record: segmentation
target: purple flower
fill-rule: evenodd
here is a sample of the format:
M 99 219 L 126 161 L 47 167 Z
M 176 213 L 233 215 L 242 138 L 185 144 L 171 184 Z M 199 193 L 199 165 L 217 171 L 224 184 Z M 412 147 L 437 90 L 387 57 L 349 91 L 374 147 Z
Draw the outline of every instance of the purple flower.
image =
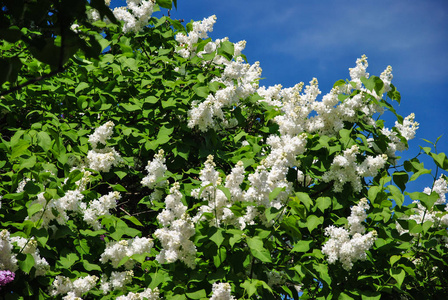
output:
M 0 270 L 0 288 L 8 283 L 13 281 L 15 277 L 15 273 L 10 271 L 11 270 Z

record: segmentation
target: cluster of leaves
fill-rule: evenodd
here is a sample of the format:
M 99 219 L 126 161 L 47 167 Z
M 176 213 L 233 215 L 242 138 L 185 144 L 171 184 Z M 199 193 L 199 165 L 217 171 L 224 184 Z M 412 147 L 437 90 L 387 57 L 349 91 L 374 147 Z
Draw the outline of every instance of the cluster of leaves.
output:
M 152 18 L 148 27 L 138 34 L 123 34 L 117 24 L 100 22 L 89 26 L 85 12 L 87 5 L 95 8 L 114 21 L 103 1 L 61 1 L 39 1 L 39 10 L 34 9 L 38 1 L 1 1 L 2 9 L 7 12 L 0 22 L 14 24 L 1 32 L 2 69 L 10 70 L 1 80 L 3 94 L 0 99 L 0 192 L 1 198 L 0 225 L 12 234 L 37 241 L 40 254 L 52 266 L 45 276 L 35 276 L 34 260 L 31 255 L 18 252 L 19 270 L 14 281 L 3 287 L 0 292 L 8 299 L 49 298 L 48 288 L 58 274 L 74 279 L 88 275 L 110 274 L 114 270 L 111 265 L 98 262 L 107 242 L 138 236 L 151 236 L 159 226 L 156 217 L 164 207 L 164 201 L 150 201 L 148 189 L 141 186 L 145 164 L 162 148 L 166 154 L 167 176 L 161 179 L 180 183 L 184 202 L 192 213 L 204 204 L 191 197 L 191 190 L 200 187 L 199 173 L 208 155 L 212 154 L 222 176 L 229 173 L 236 162 L 243 161 L 247 174 L 253 173 L 262 161 L 267 136 L 278 133 L 278 126 L 271 121 L 279 112 L 274 108 L 259 102 L 256 94 L 224 112 L 239 120 L 236 127 L 200 132 L 187 126 L 187 114 L 193 100 L 203 99 L 223 86 L 212 79 L 222 76 L 223 68 L 210 63 L 214 55 L 185 59 L 176 54 L 175 33 L 187 30 L 180 22 L 166 17 Z M 91 291 L 89 297 L 110 299 L 145 287 L 158 288 L 166 299 L 203 299 L 210 297 L 213 282 L 229 282 L 237 299 L 261 299 L 299 298 L 294 286 L 302 286 L 302 299 L 366 299 L 395 298 L 403 294 L 410 298 L 435 298 L 448 294 L 447 247 L 439 241 L 448 235 L 447 230 L 430 221 L 419 223 L 404 217 L 412 214 L 416 204 L 404 205 L 406 183 L 431 172 L 416 157 L 400 166 L 389 164 L 374 178 L 363 181 L 363 190 L 357 193 L 347 184 L 341 193 L 332 192 L 332 184 L 321 180 L 336 155 L 356 144 L 362 154 L 375 154 L 367 138 L 373 138 L 380 149 L 386 151 L 388 140 L 380 131 L 384 121 L 378 120 L 377 127 L 365 123 L 360 112 L 357 123 L 347 123 L 336 137 L 308 134 L 307 151 L 298 158 L 307 180 L 298 183 L 296 170 L 291 169 L 287 180 L 294 183 L 294 192 L 282 209 L 257 207 L 273 226 L 265 226 L 259 222 L 240 230 L 232 226 L 214 227 L 208 222 L 198 222 L 193 240 L 197 248 L 197 266 L 192 270 L 180 262 L 161 265 L 154 259 L 161 247 L 156 239 L 152 254 L 131 257 L 137 262 L 132 283 L 126 289 L 104 296 L 98 288 Z M 88 135 L 107 121 L 115 122 L 115 134 L 107 143 L 121 154 L 125 162 L 106 173 L 95 172 L 88 187 L 83 193 L 85 202 L 96 199 L 112 190 L 120 192 L 122 197 L 116 210 L 100 219 L 104 229 L 94 231 L 76 214 L 64 225 L 46 228 L 26 218 L 46 208 L 29 205 L 42 191 L 47 199 L 58 199 L 74 187 L 83 174 L 72 167 L 84 164 L 89 148 Z M 377 230 L 378 237 L 366 260 L 358 263 L 348 272 L 338 264 L 330 265 L 320 250 L 326 241 L 324 229 L 330 225 L 345 226 L 351 209 L 363 196 L 372 203 L 366 222 L 368 230 Z M 412 200 L 419 200 L 427 210 L 444 212 L 444 207 L 435 205 L 438 194 L 408 193 Z M 448 158 L 426 146 L 421 152 L 432 157 L 436 165 L 435 180 L 441 168 L 448 172 Z M 364 81 L 367 88 L 381 94 L 383 84 L 377 76 Z M 269 285 L 269 271 L 281 273 L 283 284 Z M 242 216 L 249 202 L 232 205 L 232 213 Z M 233 47 L 223 42 L 219 54 L 233 58 Z M 390 102 L 371 97 L 370 101 L 394 111 Z M 68 29 L 73 20 L 83 25 L 80 35 Z M 399 101 L 399 93 L 394 88 L 387 96 Z M 22 192 L 15 192 L 24 178 L 29 178 Z M 397 222 L 410 233 L 400 235 L 396 228 Z M 281 191 L 277 189 L 269 197 L 274 200 Z M 171 2 L 160 1 L 161 6 L 171 7 Z M 22 83 L 48 75 L 30 84 Z M 341 97 L 341 102 L 356 94 Z M 335 86 L 346 83 L 338 80 Z M 415 267 L 415 258 L 421 262 Z M 245 180 L 243 188 L 250 184 Z

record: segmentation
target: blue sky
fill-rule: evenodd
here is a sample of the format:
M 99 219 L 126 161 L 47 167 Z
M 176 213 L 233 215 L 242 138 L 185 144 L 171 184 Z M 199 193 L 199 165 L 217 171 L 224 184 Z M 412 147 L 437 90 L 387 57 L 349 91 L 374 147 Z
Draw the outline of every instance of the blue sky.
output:
M 397 109 L 400 114 L 404 116 L 414 112 L 420 125 L 416 138 L 410 142 L 410 151 L 402 156 L 409 159 L 418 153 L 419 145 L 428 146 L 421 138 L 433 141 L 443 134 L 438 146 L 439 151 L 448 152 L 448 49 L 448 1 L 442 0 L 416 1 L 412 0 L 342 1 L 315 1 L 285 0 L 281 1 L 253 0 L 240 1 L 234 0 L 218 1 L 206 0 L 178 0 L 178 9 L 171 12 L 171 18 L 190 20 L 200 20 L 214 14 L 218 17 L 214 29 L 210 36 L 214 39 L 228 36 L 233 43 L 244 39 L 248 42 L 244 53 L 250 63 L 260 61 L 263 71 L 261 85 L 281 84 L 285 87 L 290 87 L 301 81 L 307 83 L 314 77 L 318 78 L 320 88 L 323 94 L 328 92 L 336 80 L 349 78 L 348 68 L 354 67 L 356 59 L 363 54 L 367 55 L 369 63 L 368 73 L 378 76 L 390 64 L 393 68 L 393 83 L 401 93 L 402 99 L 401 104 Z M 412 189 L 420 190 L 432 183 L 429 177 L 421 183 L 412 185 Z M 429 159 L 427 168 L 434 168 Z M 387 126 L 392 127 L 394 122 L 389 122 Z

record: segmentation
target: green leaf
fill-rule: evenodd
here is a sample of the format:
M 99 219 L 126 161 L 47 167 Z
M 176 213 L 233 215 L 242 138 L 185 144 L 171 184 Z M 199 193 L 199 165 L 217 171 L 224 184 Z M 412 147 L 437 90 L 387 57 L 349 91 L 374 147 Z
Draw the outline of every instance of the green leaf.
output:
M 89 87 L 90 85 L 91 84 L 84 82 L 80 82 L 82 83 L 79 83 L 77 87 L 75 89 L 75 94 L 76 94 L 85 89 Z
M 224 231 L 222 228 L 212 227 L 211 227 L 208 234 L 209 235 L 209 239 L 215 243 L 218 247 L 219 248 L 225 239 L 224 236 Z
M 300 201 L 300 203 L 304 204 L 308 211 L 310 208 L 312 204 L 313 206 L 313 202 L 312 200 L 309 196 L 308 194 L 301 192 L 296 192 L 295 194 L 296 198 Z
M 228 229 L 227 232 L 228 233 L 232 235 L 229 239 L 229 243 L 232 248 L 233 248 L 235 244 L 243 239 L 243 231 L 236 229 Z
M 30 152 L 27 149 L 31 146 L 28 141 L 24 140 L 19 140 L 13 147 L 10 159 L 12 160 L 15 158 Z
M 160 129 L 157 136 L 157 143 L 159 144 L 163 144 L 167 143 L 170 139 L 170 136 L 174 130 L 174 126 L 170 125 L 165 125 L 160 128 Z
M 378 77 L 376 76 L 372 76 L 368 79 L 364 77 L 361 78 L 361 81 L 368 90 L 373 91 L 373 90 L 378 94 L 376 95 L 381 96 L 383 93 L 384 88 L 384 84 L 382 80 Z
M 431 152 L 430 155 L 433 159 L 437 166 L 438 166 L 443 169 L 447 169 L 448 167 L 448 160 L 445 153 L 441 153 L 437 154 Z
M 393 176 L 393 180 L 396 185 L 400 188 L 402 192 L 404 192 L 406 187 L 406 183 L 407 183 L 409 179 L 409 175 L 405 172 L 394 172 Z
M 241 287 L 245 289 L 248 294 L 249 299 L 254 293 L 255 295 L 257 288 L 257 287 L 255 282 L 253 282 L 257 279 L 246 279 L 241 285 Z
M 20 169 L 31 169 L 36 163 L 36 156 L 32 155 L 34 156 L 30 156 L 29 158 L 23 159 L 20 160 Z
M 400 260 L 402 256 L 398 255 L 394 255 L 390 257 L 389 262 L 390 260 L 390 265 L 393 266 L 396 262 Z
M 135 104 L 129 103 L 120 103 L 120 106 L 123 107 L 124 110 L 130 112 L 141 110 L 141 106 Z
M 46 244 L 49 238 L 49 236 L 48 232 L 46 228 L 41 228 L 39 229 L 35 227 L 34 226 L 31 230 L 31 235 L 34 236 L 37 241 L 40 245 L 40 246 L 45 247 Z
M 336 81 L 333 86 L 333 88 L 337 87 L 338 86 L 345 86 L 346 82 L 345 80 L 341 79 L 337 81 Z
M 378 193 L 383 189 L 379 186 L 371 186 L 368 191 L 368 197 L 371 202 L 374 203 Z
M 56 264 L 57 264 L 57 266 L 64 269 L 68 269 L 79 260 L 79 257 L 74 253 L 70 253 L 65 256 L 61 256 L 59 260 Z
M 121 185 L 119 184 L 111 184 L 110 186 L 112 187 L 114 191 L 123 192 L 127 192 L 127 189 Z
M 41 131 L 37 133 L 37 143 L 43 150 L 47 152 L 48 151 L 51 149 L 51 139 L 47 132 Z
M 316 205 L 318 209 L 322 212 L 323 212 L 328 208 L 331 206 L 331 198 L 327 197 L 319 197 L 316 201 Z
M 134 225 L 139 226 L 143 226 L 143 225 L 137 218 L 133 216 L 126 215 L 122 217 L 125 219 L 131 221 Z
M 309 215 L 307 218 L 306 225 L 310 233 L 316 228 L 320 225 L 323 224 L 324 218 L 322 217 L 318 217 L 315 215 Z
M 405 278 L 405 271 L 401 268 L 392 268 L 390 271 L 390 275 L 397 281 L 396 286 L 400 289 Z
M 392 185 L 388 185 L 387 188 L 391 193 L 393 198 L 398 206 L 401 207 L 404 201 L 404 196 L 402 193 L 396 186 Z
M 209 88 L 206 86 L 198 86 L 194 85 L 193 88 L 194 92 L 200 97 L 207 98 L 210 93 Z
M 34 257 L 30 254 L 29 253 L 25 255 L 22 253 L 20 254 L 18 258 L 18 264 L 20 268 L 24 273 L 28 274 L 34 265 L 35 263 Z M 22 261 L 21 257 L 25 257 L 24 258 Z
M 191 299 L 202 299 L 207 297 L 207 295 L 205 289 L 203 289 L 193 292 L 186 293 L 186 296 Z
M 351 136 L 352 131 L 347 129 L 342 129 L 339 131 L 340 139 L 341 143 L 343 144 L 345 148 L 349 148 L 355 143 L 352 137 Z
M 424 207 L 428 209 L 432 209 L 432 206 L 433 208 L 435 202 L 438 200 L 439 196 L 434 190 L 430 195 L 425 194 L 427 193 L 419 192 L 407 193 L 405 194 L 409 195 L 412 200 L 419 200 Z
M 225 195 L 228 200 L 230 201 L 231 199 L 231 194 L 229 189 L 221 185 L 217 185 L 217 189 L 221 190 Z
M 295 243 L 293 249 L 292 248 L 291 252 L 301 252 L 305 253 L 309 251 L 311 248 L 311 244 L 314 242 L 311 240 L 301 240 Z
M 380 300 L 381 296 L 381 294 L 380 292 L 368 291 L 362 291 L 361 294 L 362 300 Z
M 162 270 L 158 270 L 154 273 L 150 273 L 151 281 L 148 287 L 152 289 L 156 288 L 157 287 L 162 283 L 171 281 L 170 278 L 171 280 L 170 276 L 164 271 Z
M 351 300 L 356 299 L 343 292 L 342 291 L 340 295 L 339 293 L 338 300 Z
M 220 46 L 218 49 L 217 53 L 225 57 L 229 60 L 231 60 L 234 54 L 234 45 L 232 42 L 228 41 L 225 41 L 221 42 Z
M 156 0 L 156 3 L 161 7 L 168 9 L 172 9 L 172 0 Z
M 83 265 L 85 269 L 85 270 L 90 271 L 94 271 L 94 270 L 102 272 L 102 270 L 100 266 L 96 264 L 93 264 L 87 261 L 88 260 L 83 260 Z
M 43 211 L 43 207 L 42 204 L 39 203 L 35 203 L 29 207 L 27 211 L 28 211 L 28 216 L 30 216 L 30 217 L 36 213 L 40 211 Z
M 245 289 L 247 291 L 249 299 L 251 296 L 257 292 L 257 288 L 261 286 L 272 293 L 272 289 L 268 286 L 266 282 L 256 279 L 246 279 L 241 285 L 241 287 Z
M 253 256 L 263 262 L 272 262 L 271 255 L 270 257 L 270 253 L 265 247 L 264 249 L 263 241 L 259 237 L 255 237 L 253 238 L 247 238 L 247 243 Z

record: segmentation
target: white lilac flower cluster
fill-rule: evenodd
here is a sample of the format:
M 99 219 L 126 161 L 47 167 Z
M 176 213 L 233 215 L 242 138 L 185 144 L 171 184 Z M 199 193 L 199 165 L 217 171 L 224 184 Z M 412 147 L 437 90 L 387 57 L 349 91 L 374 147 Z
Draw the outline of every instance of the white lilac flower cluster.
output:
M 31 254 L 34 260 L 35 276 L 42 276 L 46 274 L 50 270 L 50 266 L 46 259 L 39 255 L 39 250 L 37 247 L 37 242 L 33 237 L 28 240 L 24 238 L 19 236 L 14 236 L 16 237 L 11 237 L 11 243 L 16 244 L 21 250 L 22 248 L 22 253 L 27 254 Z
M 42 205 L 43 210 L 40 211 L 27 218 L 28 219 L 34 222 L 42 221 L 41 226 L 48 228 L 51 221 L 56 220 L 57 223 L 61 225 L 66 224 L 69 218 L 68 212 L 81 212 L 82 202 L 84 197 L 79 190 L 68 190 L 64 196 L 58 199 L 50 198 L 52 199 L 47 200 L 44 195 L 44 192 L 38 194 L 36 200 L 32 201 L 31 206 L 38 204 Z
M 159 292 L 160 291 L 156 288 L 152 289 L 148 288 L 143 291 L 138 293 L 129 292 L 127 295 L 123 295 L 116 298 L 118 300 L 145 300 L 143 299 L 151 300 L 155 300 L 160 299 Z
M 232 127 L 237 125 L 236 119 L 227 119 L 223 109 L 235 107 L 239 105 L 240 99 L 244 99 L 255 93 L 258 86 L 258 80 L 261 74 L 261 69 L 258 62 L 252 65 L 245 63 L 241 57 L 235 57 L 235 61 L 229 61 L 223 58 L 224 71 L 222 77 L 213 80 L 221 83 L 226 87 L 217 91 L 213 94 L 209 94 L 204 101 L 194 100 L 192 103 L 192 107 L 188 112 L 189 121 L 187 125 L 191 128 L 197 127 L 201 131 L 206 131 L 211 128 L 217 129 L 221 126 L 226 127 Z
M 216 187 L 222 184 L 222 179 L 219 175 L 219 172 L 215 170 L 215 164 L 213 161 L 213 156 L 209 155 L 203 169 L 200 172 L 201 187 L 193 190 L 191 192 L 192 197 L 203 200 L 208 203 L 201 206 L 192 221 L 196 222 L 199 220 L 205 220 L 204 213 L 211 213 L 215 216 L 210 221 L 210 225 L 219 227 L 223 224 L 228 225 L 233 225 L 243 230 L 246 226 L 246 222 L 252 222 L 244 217 L 236 217 L 230 208 L 235 202 L 244 200 L 243 196 L 243 192 L 240 186 L 244 179 L 244 165 L 240 160 L 226 178 L 225 188 L 229 190 L 231 198 L 229 200 L 222 190 Z
M 167 263 L 171 263 L 179 260 L 185 263 L 189 268 L 195 268 L 196 264 L 195 260 L 196 256 L 196 248 L 194 244 L 190 239 L 195 233 L 195 230 L 193 222 L 191 218 L 186 212 L 187 208 L 182 202 L 182 195 L 180 192 L 180 184 L 175 182 L 170 190 L 170 194 L 165 197 L 165 209 L 156 218 L 163 227 L 156 230 L 154 235 L 161 243 L 163 249 L 160 252 L 156 257 L 157 261 L 162 264 Z
M 347 270 L 351 270 L 354 262 L 366 259 L 366 251 L 372 247 L 377 235 L 376 231 L 371 231 L 365 234 L 365 227 L 361 224 L 367 217 L 366 211 L 369 207 L 367 199 L 363 197 L 358 204 L 351 209 L 351 214 L 348 218 L 348 230 L 344 228 L 336 227 L 332 225 L 325 229 L 325 235 L 329 236 L 329 240 L 322 246 L 322 253 L 328 256 L 327 260 L 330 264 L 334 264 L 339 260 L 342 264 L 343 268 Z
M 417 224 L 421 224 L 428 221 L 433 222 L 435 227 L 439 227 L 442 229 L 448 227 L 448 204 L 446 201 L 446 195 L 448 192 L 448 182 L 442 175 L 434 182 L 434 186 L 432 188 L 426 187 L 423 192 L 429 196 L 432 192 L 436 192 L 440 196 L 434 204 L 437 205 L 441 205 L 445 204 L 445 213 L 438 212 L 433 210 L 432 208 L 428 210 L 419 202 L 421 201 L 415 200 L 413 203 L 417 204 L 417 207 L 413 208 L 413 214 L 409 216 L 407 215 L 403 216 L 403 219 L 408 220 L 413 220 L 417 222 Z M 409 233 L 409 231 L 405 229 L 396 221 L 396 229 L 400 234 Z M 415 236 L 418 234 L 411 234 Z M 447 248 L 448 247 L 448 243 L 446 243 Z
M 175 50 L 178 54 L 185 58 L 189 58 L 196 55 L 196 48 L 195 44 L 199 43 L 199 39 L 208 39 L 208 32 L 213 32 L 213 26 L 217 19 L 215 15 L 211 16 L 200 21 L 193 22 L 192 26 L 192 30 L 186 35 L 182 32 L 178 33 L 175 38 L 180 45 L 179 49 Z M 209 43 L 204 47 L 204 51 L 210 53 L 216 50 L 216 45 L 213 43 Z
M 375 123 L 372 117 L 376 112 L 382 112 L 380 108 L 373 104 L 369 104 L 366 99 L 366 94 L 371 94 L 371 92 L 362 87 L 361 77 L 368 77 L 369 75 L 366 71 L 367 65 L 367 58 L 364 54 L 363 58 L 356 60 L 356 68 L 350 68 L 351 81 L 355 84 L 355 89 L 360 90 L 360 93 L 341 102 L 339 99 L 339 95 L 343 94 L 347 95 L 351 94 L 354 88 L 350 83 L 333 88 L 329 93 L 323 96 L 322 101 L 317 101 L 317 96 L 322 93 L 318 88 L 318 80 L 314 78 L 306 88 L 303 95 L 301 93 L 304 84 L 300 83 L 292 88 L 282 89 L 281 85 L 272 86 L 268 88 L 262 87 L 257 90 L 257 93 L 264 98 L 261 102 L 265 102 L 278 108 L 283 114 L 276 117 L 275 121 L 280 124 L 291 133 L 298 134 L 302 132 L 325 134 L 325 135 L 334 136 L 343 128 L 344 122 L 348 121 L 352 122 L 357 120 L 357 111 L 362 111 L 364 114 L 363 120 L 368 124 L 374 125 Z M 385 79 L 392 79 L 391 69 L 389 66 L 383 74 Z
M 405 138 L 406 142 L 414 138 L 416 131 L 419 127 L 419 123 L 415 121 L 415 115 L 416 114 L 412 113 L 404 119 L 402 124 L 396 121 L 394 128 L 396 130 L 391 130 L 387 128 L 380 129 L 382 133 L 389 138 L 389 141 L 386 154 L 392 159 L 396 157 L 396 151 L 403 151 L 407 149 L 406 144 L 402 141 L 400 136 L 398 134 Z M 373 146 L 375 149 L 375 145 L 373 139 L 368 140 Z
M 341 192 L 345 183 L 351 183 L 353 189 L 358 192 L 361 191 L 362 186 L 361 181 L 361 177 L 375 177 L 378 171 L 384 167 L 387 161 L 387 155 L 383 154 L 375 156 L 366 156 L 363 162 L 359 164 L 356 157 L 360 154 L 358 145 L 355 145 L 350 148 L 344 150 L 343 155 L 339 155 L 335 157 L 329 170 L 321 177 L 324 182 L 334 181 L 334 192 Z
M 121 272 L 113 271 L 111 273 L 110 278 L 108 278 L 104 273 L 102 276 L 100 283 L 100 288 L 102 291 L 104 295 L 105 295 L 111 291 L 117 290 L 121 290 L 125 289 L 126 285 L 132 282 L 132 277 L 133 279 L 134 274 L 132 270 L 131 270 Z
M 10 234 L 8 230 L 4 229 L 0 232 L 0 270 L 9 270 L 13 272 L 15 272 L 18 268 L 16 254 L 12 253 L 13 245 L 10 236 Z
M 207 32 L 212 32 L 214 23 L 216 22 L 216 16 L 212 16 L 201 21 L 192 23 L 192 29 L 187 35 L 180 33 L 176 35 L 176 40 L 180 46 L 176 51 L 180 55 L 185 58 L 197 56 L 201 57 L 205 54 L 214 53 L 216 54 L 212 62 L 216 66 L 223 69 L 222 76 L 212 80 L 223 84 L 225 88 L 219 90 L 213 94 L 209 94 L 205 101 L 193 100 L 192 107 L 188 112 L 189 121 L 187 125 L 191 128 L 198 127 L 199 130 L 206 131 L 211 128 L 218 128 L 219 126 L 232 127 L 237 124 L 236 119 L 227 119 L 223 110 L 225 108 L 230 108 L 238 105 L 240 100 L 246 98 L 255 93 L 258 86 L 258 81 L 262 72 L 258 62 L 252 65 L 245 63 L 243 59 L 240 55 L 246 44 L 245 40 L 234 44 L 234 51 L 233 60 L 229 60 L 222 56 L 217 54 L 217 50 L 223 42 L 228 42 L 227 38 L 208 42 L 202 51 L 196 52 L 196 45 L 200 39 L 204 39 L 208 38 Z
M 236 299 L 235 297 L 231 295 L 231 287 L 229 283 L 213 283 L 212 288 L 212 296 L 208 299 L 211 300 L 232 300 Z
M 244 192 L 240 186 L 245 178 L 244 173 L 244 167 L 242 162 L 238 162 L 226 179 L 225 187 L 229 189 L 231 197 L 230 200 L 217 186 L 221 185 L 222 179 L 214 167 L 213 156 L 209 156 L 200 173 L 201 187 L 192 191 L 191 195 L 196 198 L 208 202 L 207 205 L 201 206 L 197 215 L 192 219 L 195 221 L 203 219 L 203 213 L 213 213 L 214 219 L 210 220 L 210 224 L 219 227 L 222 223 L 226 225 L 233 225 L 242 229 L 249 225 L 254 224 L 255 218 L 259 217 L 262 222 L 266 225 L 270 225 L 265 219 L 264 214 L 259 214 L 256 206 L 275 207 L 280 209 L 287 199 L 292 189 L 292 184 L 286 180 L 288 169 L 300 164 L 296 157 L 304 152 L 308 136 L 304 133 L 297 136 L 286 134 L 282 136 L 271 135 L 266 142 L 271 148 L 270 154 L 263 160 L 254 173 L 248 175 L 248 179 L 250 183 L 249 188 Z M 230 208 L 234 203 L 239 201 L 255 202 L 255 206 L 247 206 L 245 216 L 236 218 Z M 268 196 L 277 188 L 283 189 L 272 202 Z
M 152 239 L 144 237 L 140 238 L 138 236 L 130 240 L 121 240 L 117 242 L 113 241 L 107 244 L 106 248 L 101 255 L 100 260 L 105 265 L 109 260 L 114 268 L 118 268 L 121 261 L 125 258 L 129 258 L 124 265 L 125 268 L 129 270 L 134 267 L 134 261 L 131 257 L 134 255 L 139 255 L 147 253 L 151 253 L 150 252 L 153 246 L 153 242 Z
M 80 296 L 88 292 L 95 287 L 98 277 L 93 275 L 87 275 L 89 276 L 81 277 L 77 278 L 73 283 L 68 277 L 62 276 L 56 276 L 52 284 L 49 289 L 49 294 L 52 296 L 62 295 L 67 294 L 63 298 L 64 300 L 75 299 L 81 299 Z
M 92 201 L 87 205 L 86 203 L 81 203 L 80 205 L 83 216 L 84 221 L 90 225 L 96 230 L 98 230 L 102 228 L 100 221 L 97 219 L 102 216 L 108 215 L 110 214 L 109 210 L 116 208 L 117 202 L 121 197 L 120 192 L 114 191 L 107 194 L 108 195 L 104 195 L 99 198 Z
M 150 198 L 152 200 L 159 200 L 162 198 L 163 192 L 160 188 L 164 188 L 167 184 L 167 181 L 162 179 L 165 175 L 167 168 L 165 164 L 165 160 L 164 153 L 163 149 L 160 149 L 158 153 L 154 157 L 152 161 L 148 161 L 148 163 L 145 169 L 148 173 L 148 175 L 144 177 L 141 181 L 142 185 L 155 190 L 151 193 Z
M 100 148 L 102 149 L 97 148 L 98 143 L 105 145 L 107 141 L 111 136 L 113 132 L 114 123 L 112 121 L 108 121 L 108 122 L 97 128 L 92 135 L 89 136 L 89 141 L 91 144 L 93 149 L 88 151 L 87 157 L 88 167 L 89 168 L 99 172 L 109 172 L 110 168 L 113 166 L 119 165 L 122 161 L 120 154 L 114 149 L 109 147 Z
M 124 22 L 123 30 L 125 33 L 130 32 L 138 32 L 142 30 L 144 26 L 147 26 L 153 12 L 154 8 L 155 1 L 151 0 L 126 0 L 127 7 L 116 7 L 113 11 L 114 16 L 119 20 Z

